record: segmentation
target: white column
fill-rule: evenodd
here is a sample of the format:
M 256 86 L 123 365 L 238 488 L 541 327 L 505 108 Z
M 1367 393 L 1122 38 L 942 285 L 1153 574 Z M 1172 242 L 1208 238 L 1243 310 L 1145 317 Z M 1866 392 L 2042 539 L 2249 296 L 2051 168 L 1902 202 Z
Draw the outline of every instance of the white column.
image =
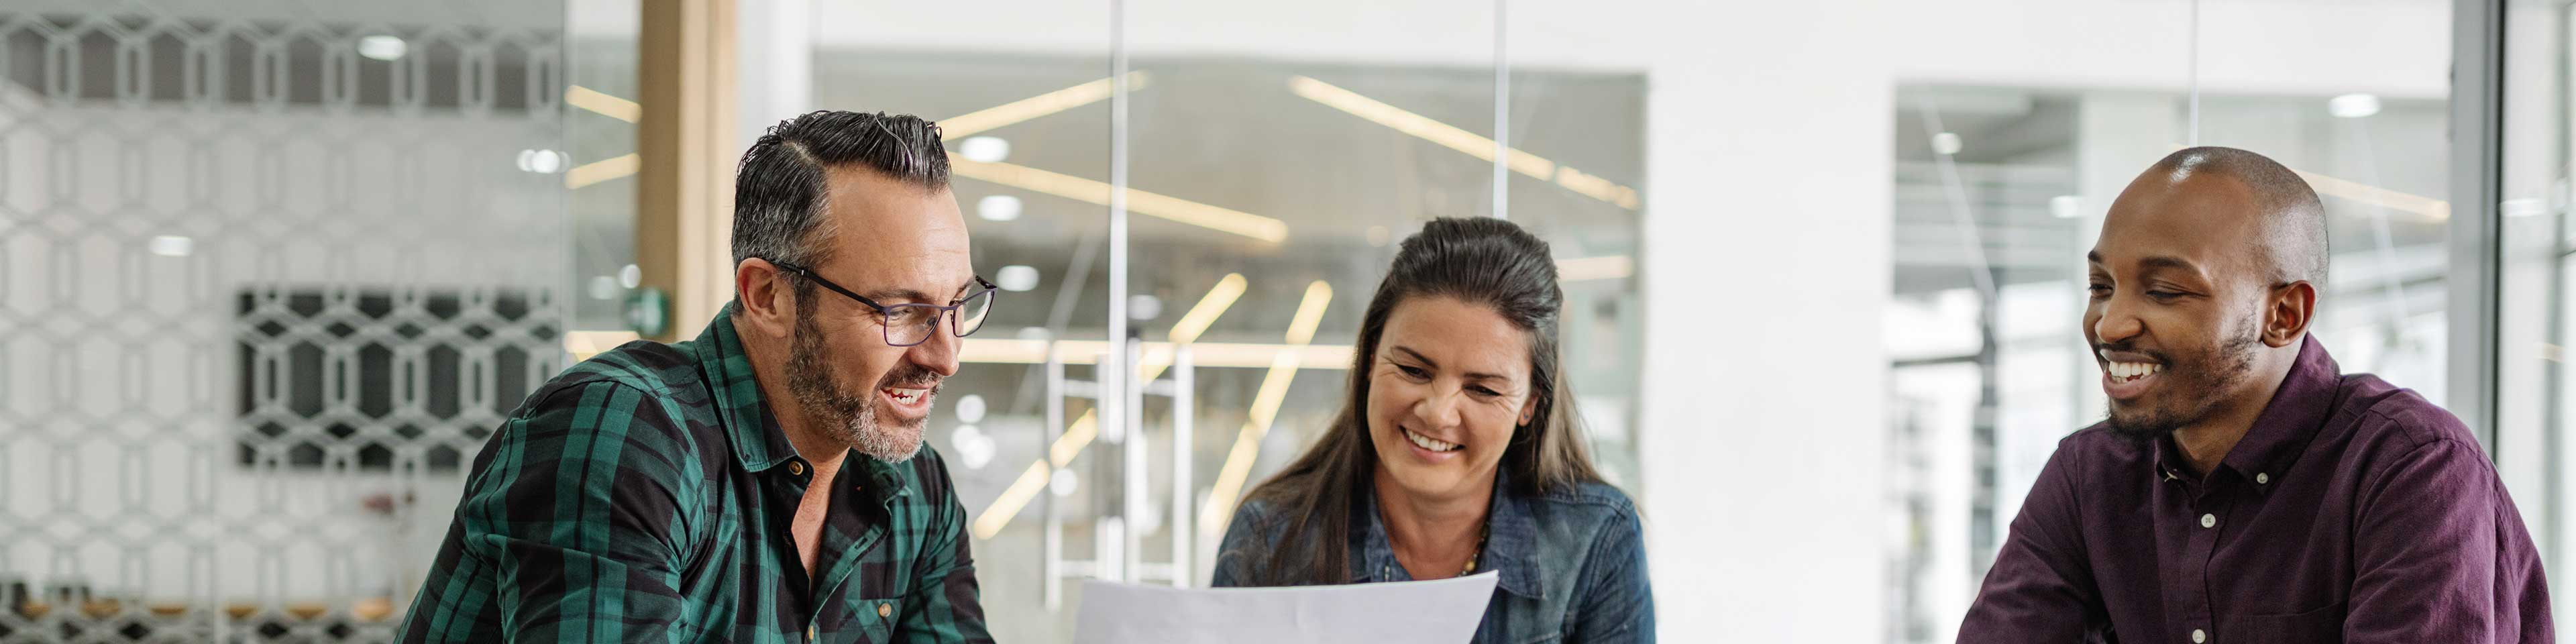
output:
M 784 120 L 811 111 L 813 40 L 811 0 L 738 0 L 738 46 L 739 148 L 746 149 L 770 127 Z

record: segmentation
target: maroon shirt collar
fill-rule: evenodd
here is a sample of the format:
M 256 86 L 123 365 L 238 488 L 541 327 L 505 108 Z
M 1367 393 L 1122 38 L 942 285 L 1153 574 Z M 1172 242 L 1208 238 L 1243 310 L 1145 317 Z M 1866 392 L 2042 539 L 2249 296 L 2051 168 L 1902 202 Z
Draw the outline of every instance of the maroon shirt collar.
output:
M 2276 479 L 2286 474 L 2340 402 L 2341 378 L 2339 367 L 2319 341 L 2307 335 L 2292 368 L 2245 436 L 2223 458 L 2218 468 L 2202 480 L 2217 478 L 2223 473 L 2255 483 L 2256 490 L 2267 492 L 2272 486 L 2258 478 Z M 2167 482 L 2193 481 L 2186 462 L 2169 434 L 2156 439 L 2155 471 Z

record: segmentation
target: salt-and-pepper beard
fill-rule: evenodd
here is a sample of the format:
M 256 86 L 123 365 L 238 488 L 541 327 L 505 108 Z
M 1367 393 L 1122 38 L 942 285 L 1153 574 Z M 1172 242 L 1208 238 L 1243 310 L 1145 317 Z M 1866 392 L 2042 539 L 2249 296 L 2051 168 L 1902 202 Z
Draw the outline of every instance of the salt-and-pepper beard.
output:
M 916 364 L 905 362 L 885 377 L 878 385 L 855 397 L 846 390 L 829 368 L 828 349 L 823 342 L 823 335 L 809 307 L 810 298 L 799 298 L 796 334 L 786 366 L 789 388 L 809 422 L 828 436 L 862 454 L 889 463 L 903 463 L 917 454 L 922 444 L 926 418 L 895 426 L 881 426 L 877 421 L 876 390 L 899 385 L 929 389 L 924 395 L 935 395 L 938 377 Z

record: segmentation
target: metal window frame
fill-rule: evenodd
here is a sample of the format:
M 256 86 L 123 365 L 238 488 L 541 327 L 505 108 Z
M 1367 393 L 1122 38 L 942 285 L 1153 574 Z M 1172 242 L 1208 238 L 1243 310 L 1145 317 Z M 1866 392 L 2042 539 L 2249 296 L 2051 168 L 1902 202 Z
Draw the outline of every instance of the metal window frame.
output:
M 2450 104 L 2452 205 L 2450 240 L 2448 384 L 2450 410 L 2477 433 L 2492 458 L 2498 445 L 2499 312 L 2502 251 L 2500 231 L 2504 41 L 2504 0 L 2453 0 L 2453 91 Z

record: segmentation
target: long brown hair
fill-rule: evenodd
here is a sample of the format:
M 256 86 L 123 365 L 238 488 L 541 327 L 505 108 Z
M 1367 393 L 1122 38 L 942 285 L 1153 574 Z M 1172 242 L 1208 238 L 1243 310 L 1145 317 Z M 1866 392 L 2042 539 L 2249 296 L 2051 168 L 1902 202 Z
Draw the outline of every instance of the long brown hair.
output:
M 1346 399 L 1326 433 L 1290 465 L 1254 489 L 1249 497 L 1269 506 L 1268 525 L 1253 526 L 1262 535 L 1285 523 L 1273 552 L 1253 555 L 1252 585 L 1335 584 L 1349 581 L 1347 536 L 1356 504 L 1369 487 L 1377 462 L 1365 414 L 1376 352 L 1392 310 L 1408 299 L 1427 296 L 1449 297 L 1490 308 L 1527 333 L 1535 411 L 1529 422 L 1516 428 L 1498 467 L 1509 471 L 1510 494 L 1532 496 L 1602 479 L 1590 461 L 1573 398 L 1561 368 L 1557 322 L 1564 299 L 1548 244 L 1506 220 L 1441 218 L 1428 222 L 1420 232 L 1405 239 L 1362 317 Z

